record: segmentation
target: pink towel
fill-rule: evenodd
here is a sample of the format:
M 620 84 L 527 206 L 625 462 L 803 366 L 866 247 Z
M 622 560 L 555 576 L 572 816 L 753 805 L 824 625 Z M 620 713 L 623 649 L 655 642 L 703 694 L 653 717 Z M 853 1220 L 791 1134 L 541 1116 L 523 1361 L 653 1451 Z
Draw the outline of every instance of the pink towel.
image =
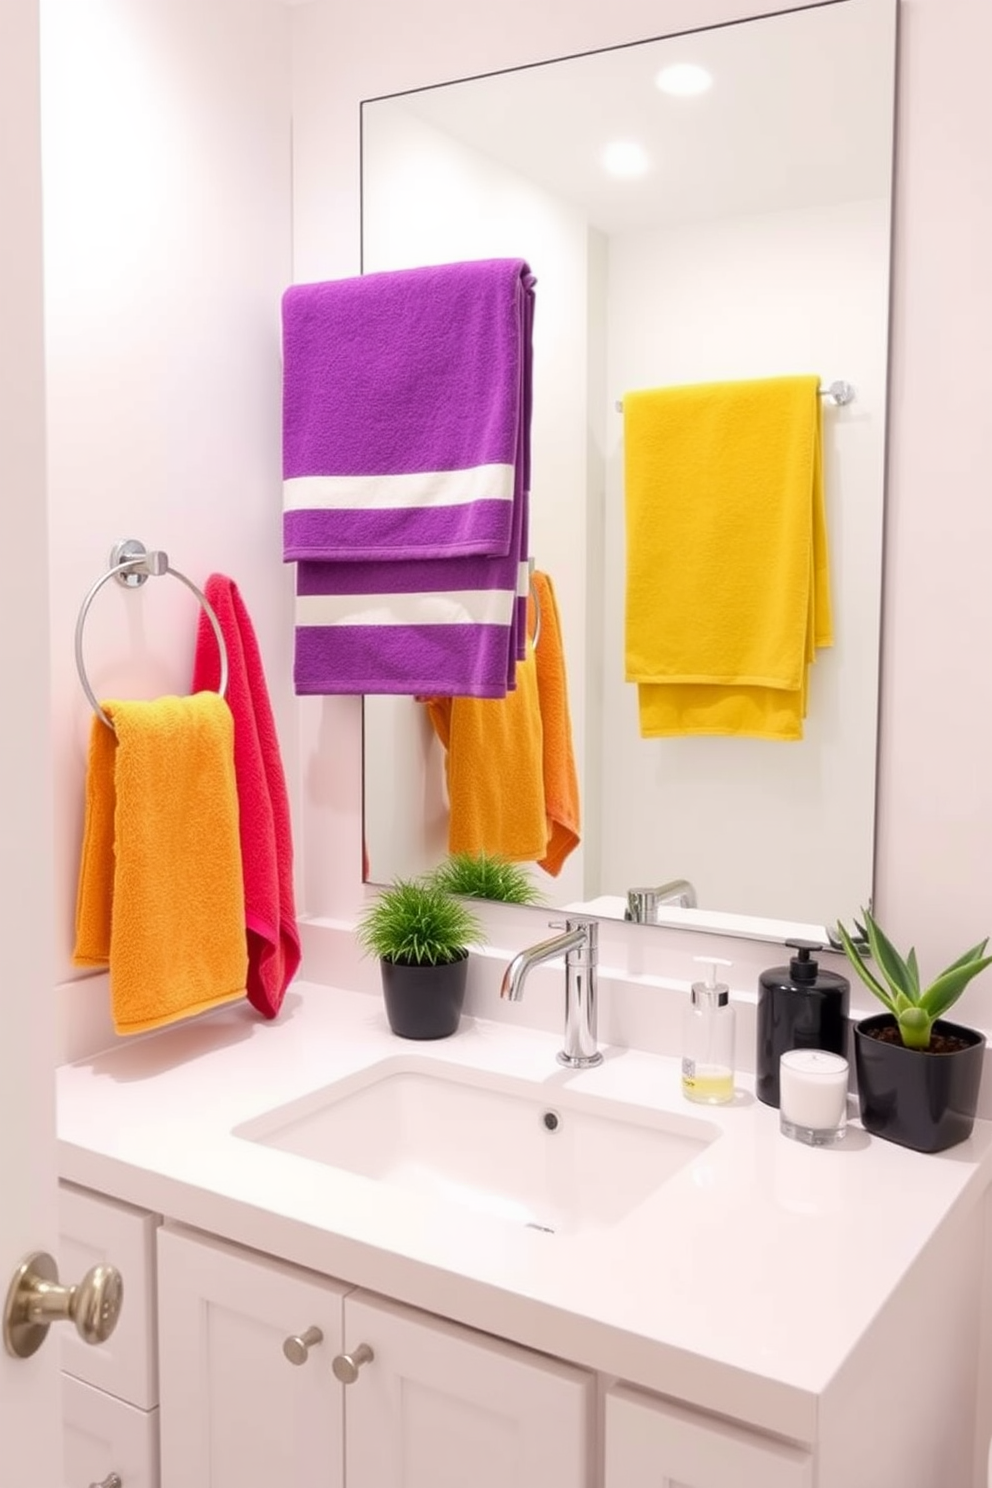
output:
M 235 582 L 219 573 L 209 576 L 204 591 L 218 618 L 228 654 L 229 676 L 226 695 L 234 720 L 234 760 L 239 805 L 248 955 L 247 997 L 253 1006 L 268 1019 L 277 1016 L 287 987 L 299 967 L 301 956 L 293 893 L 293 854 L 289 803 L 276 729 L 255 632 Z M 217 690 L 220 667 L 216 637 L 204 611 L 198 628 L 192 691 Z

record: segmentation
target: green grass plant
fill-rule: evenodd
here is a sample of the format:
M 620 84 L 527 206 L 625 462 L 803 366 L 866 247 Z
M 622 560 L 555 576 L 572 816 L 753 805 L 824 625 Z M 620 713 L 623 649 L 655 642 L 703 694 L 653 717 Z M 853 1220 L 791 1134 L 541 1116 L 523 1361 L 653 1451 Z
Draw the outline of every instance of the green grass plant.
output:
M 463 852 L 453 854 L 429 876 L 432 882 L 451 894 L 488 900 L 527 905 L 541 903 L 543 898 L 538 888 L 531 881 L 523 867 L 500 856 L 483 852 L 476 853 Z
M 471 910 L 442 887 L 429 879 L 401 878 L 380 892 L 361 914 L 356 929 L 359 942 L 367 953 L 382 960 L 413 965 L 438 965 L 462 959 L 469 943 L 483 941 L 485 937 L 481 923 Z

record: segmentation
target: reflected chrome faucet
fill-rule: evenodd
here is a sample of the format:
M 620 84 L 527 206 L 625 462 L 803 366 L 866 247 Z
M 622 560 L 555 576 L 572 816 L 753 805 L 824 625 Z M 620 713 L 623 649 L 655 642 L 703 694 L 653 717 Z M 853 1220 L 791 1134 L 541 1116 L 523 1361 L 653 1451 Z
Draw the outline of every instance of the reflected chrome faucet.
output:
M 563 928 L 565 933 L 519 952 L 509 964 L 504 974 L 500 991 L 501 998 L 513 1001 L 522 1000 L 524 981 L 533 967 L 565 954 L 565 1043 L 557 1058 L 558 1062 L 570 1068 L 587 1068 L 602 1063 L 603 1056 L 597 1046 L 596 995 L 597 991 L 598 925 L 596 920 L 570 917 L 563 922 L 551 922 L 553 928 Z
M 681 908 L 696 908 L 698 903 L 695 889 L 692 883 L 685 879 L 676 879 L 660 886 L 647 888 L 643 887 L 632 888 L 627 891 L 627 907 L 625 918 L 629 921 L 640 923 L 657 923 L 657 910 L 664 905 L 675 905 Z

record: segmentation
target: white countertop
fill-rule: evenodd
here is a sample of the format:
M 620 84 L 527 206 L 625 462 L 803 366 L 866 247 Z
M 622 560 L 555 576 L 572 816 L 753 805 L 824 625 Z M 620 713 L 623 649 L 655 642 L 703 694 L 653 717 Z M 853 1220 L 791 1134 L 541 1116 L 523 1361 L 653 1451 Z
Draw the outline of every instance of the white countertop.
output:
M 575 1074 L 554 1063 L 560 1038 L 468 1017 L 453 1038 L 418 1045 L 390 1035 L 379 997 L 297 982 L 277 1022 L 265 1024 L 245 1005 L 228 1008 L 58 1070 L 60 1176 L 185 1223 L 467 1324 L 804 1441 L 815 1440 L 817 1399 L 935 1231 L 957 1205 L 977 1198 L 992 1177 L 992 1123 L 979 1122 L 970 1140 L 940 1155 L 920 1155 L 866 1135 L 855 1122 L 839 1147 L 812 1150 L 779 1135 L 778 1113 L 754 1099 L 752 1079 L 740 1076 L 734 1106 L 689 1105 L 680 1094 L 678 1060 L 610 1048 L 602 1067 Z M 455 1063 L 538 1082 L 550 1101 L 563 1088 L 699 1119 L 719 1129 L 716 1139 L 615 1228 L 549 1236 L 406 1192 L 232 1135 L 242 1122 L 398 1054 Z

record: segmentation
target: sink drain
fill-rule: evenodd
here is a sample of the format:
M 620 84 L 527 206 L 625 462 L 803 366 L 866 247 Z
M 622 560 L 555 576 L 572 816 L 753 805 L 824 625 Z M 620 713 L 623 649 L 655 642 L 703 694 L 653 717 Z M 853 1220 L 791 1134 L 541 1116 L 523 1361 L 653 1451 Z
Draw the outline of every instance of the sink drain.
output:
M 559 1113 L 553 1109 L 547 1109 L 542 1114 L 541 1118 L 542 1124 L 548 1132 L 556 1132 L 559 1128 L 561 1124 L 561 1119 Z

